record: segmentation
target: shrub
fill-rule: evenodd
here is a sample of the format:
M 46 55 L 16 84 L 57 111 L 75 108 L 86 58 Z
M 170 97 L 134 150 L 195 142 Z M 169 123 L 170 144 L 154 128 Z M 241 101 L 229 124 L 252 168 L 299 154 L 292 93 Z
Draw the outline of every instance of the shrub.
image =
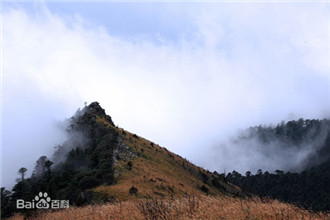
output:
M 132 186 L 129 190 L 129 192 L 131 195 L 136 194 L 137 194 L 138 190 L 136 187 Z
M 204 172 L 199 171 L 199 178 L 204 182 L 202 183 L 207 183 L 207 182 L 209 178 Z
M 203 184 L 200 188 L 203 192 L 208 193 L 209 191 L 209 189 L 204 185 Z
M 128 169 L 131 170 L 132 170 L 133 165 L 131 161 L 130 161 L 126 164 L 128 165 Z

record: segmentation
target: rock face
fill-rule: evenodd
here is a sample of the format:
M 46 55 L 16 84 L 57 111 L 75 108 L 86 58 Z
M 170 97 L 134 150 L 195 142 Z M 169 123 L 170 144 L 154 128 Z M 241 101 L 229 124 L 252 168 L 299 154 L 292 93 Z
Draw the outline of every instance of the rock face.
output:
M 91 134 L 92 139 L 96 139 L 97 142 L 100 142 L 102 138 L 105 134 L 109 138 L 111 135 L 111 140 L 114 144 L 108 147 L 112 148 L 113 161 L 113 165 L 116 165 L 116 162 L 119 160 L 127 161 L 133 159 L 134 155 L 129 149 L 129 148 L 123 141 L 123 137 L 118 134 L 117 129 L 114 124 L 110 116 L 106 115 L 105 110 L 100 106 L 98 102 L 94 102 L 81 111 L 83 112 L 79 119 L 81 125 L 92 124 L 92 126 L 88 129 Z

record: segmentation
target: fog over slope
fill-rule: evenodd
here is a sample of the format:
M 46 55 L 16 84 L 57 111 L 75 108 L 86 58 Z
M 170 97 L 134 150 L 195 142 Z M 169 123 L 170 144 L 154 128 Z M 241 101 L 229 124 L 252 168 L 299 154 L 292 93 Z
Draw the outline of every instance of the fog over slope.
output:
M 50 156 L 55 146 L 66 140 L 58 123 L 71 116 L 85 102 L 98 101 L 119 126 L 157 143 L 210 170 L 235 170 L 257 169 L 256 160 L 272 170 L 277 163 L 284 163 L 280 155 L 275 153 L 274 160 L 265 161 L 263 153 L 245 150 L 252 145 L 256 150 L 262 147 L 251 140 L 244 145 L 231 142 L 230 137 L 235 138 L 237 130 L 261 124 L 267 125 L 300 118 L 321 119 L 329 116 L 330 103 L 329 42 L 328 24 L 330 13 L 326 4 L 282 4 L 229 4 L 225 3 L 209 4 L 148 4 L 148 11 L 142 5 L 101 3 L 96 6 L 58 3 L 58 4 L 39 3 L 33 4 L 3 3 L 3 44 L 2 109 L 3 127 L 1 184 L 8 187 L 12 185 L 20 166 L 27 166 L 30 172 L 34 162 L 40 154 Z
M 259 169 L 273 173 L 275 170 L 279 170 L 295 172 L 300 172 L 307 168 L 318 165 L 328 159 L 326 155 L 322 155 L 321 151 L 330 146 L 326 146 L 327 142 L 330 137 L 330 120 L 321 120 L 320 125 L 313 120 L 301 120 L 280 123 L 276 126 L 258 126 L 236 132 L 238 133 L 226 142 L 222 142 L 214 145 L 213 151 L 214 155 L 209 159 L 208 163 L 212 169 L 222 172 L 226 171 L 229 172 L 235 170 L 243 174 L 247 171 L 254 173 Z M 302 132 L 300 129 L 304 129 Z

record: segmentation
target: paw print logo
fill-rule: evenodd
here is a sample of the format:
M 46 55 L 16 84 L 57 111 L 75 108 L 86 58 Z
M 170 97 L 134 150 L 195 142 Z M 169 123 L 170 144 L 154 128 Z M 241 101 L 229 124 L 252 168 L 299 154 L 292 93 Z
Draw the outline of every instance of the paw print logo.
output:
M 36 204 L 36 208 L 41 209 L 48 209 L 50 206 L 50 200 L 51 202 L 50 196 L 49 198 L 47 192 L 41 193 L 43 192 L 38 192 L 40 193 L 36 196 L 35 197 L 35 201 L 37 202 Z

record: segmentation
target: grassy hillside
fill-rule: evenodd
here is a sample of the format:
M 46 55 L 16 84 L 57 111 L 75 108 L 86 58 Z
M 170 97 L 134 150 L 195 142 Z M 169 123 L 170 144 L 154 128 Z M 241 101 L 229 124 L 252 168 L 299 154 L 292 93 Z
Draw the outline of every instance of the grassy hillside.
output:
M 116 184 L 104 186 L 104 185 L 92 189 L 99 192 L 105 192 L 109 195 L 119 200 L 125 200 L 133 198 L 170 197 L 182 196 L 187 194 L 194 195 L 204 194 L 205 195 L 212 195 L 229 194 L 238 196 L 242 196 L 241 192 L 239 188 L 223 181 L 221 176 L 212 173 L 194 165 L 181 157 L 169 151 L 165 148 L 159 146 L 143 138 L 122 129 L 113 127 L 120 133 L 119 138 L 125 145 L 129 147 L 129 151 L 133 153 L 132 157 L 128 160 L 124 152 L 120 152 L 116 157 L 114 168 Z M 128 193 L 131 187 L 137 188 L 137 193 Z M 100 123 L 104 120 L 99 119 Z M 113 126 L 109 124 L 107 126 Z
M 106 127 L 113 133 L 117 134 L 116 142 L 116 146 L 113 151 L 113 169 L 115 184 L 103 184 L 90 190 L 97 192 L 105 193 L 110 197 L 116 200 L 126 200 L 134 197 L 143 198 L 160 197 L 158 198 L 182 196 L 186 194 L 195 195 L 203 194 L 208 195 L 213 195 L 228 194 L 238 196 L 242 196 L 241 190 L 237 187 L 229 183 L 225 183 L 220 175 L 212 173 L 194 165 L 181 157 L 156 144 L 123 129 L 117 127 L 109 120 L 109 116 L 102 114 L 94 114 L 97 127 Z M 133 186 L 136 192 L 130 191 Z M 93 108 L 101 108 L 92 104 Z

